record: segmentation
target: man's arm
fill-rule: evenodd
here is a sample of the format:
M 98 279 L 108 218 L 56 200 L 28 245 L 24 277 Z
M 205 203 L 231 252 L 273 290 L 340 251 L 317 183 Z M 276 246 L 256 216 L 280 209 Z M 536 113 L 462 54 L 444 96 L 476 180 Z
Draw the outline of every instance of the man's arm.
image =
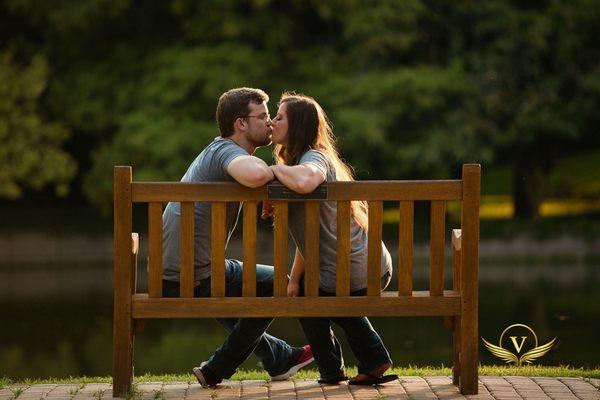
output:
M 273 165 L 270 167 L 276 177 L 282 184 L 296 192 L 302 194 L 307 194 L 312 192 L 322 183 L 326 180 L 326 177 L 322 170 L 312 163 L 303 164 L 294 166 L 278 165 Z
M 240 156 L 231 161 L 227 167 L 227 173 L 231 176 L 238 182 L 243 185 L 252 188 L 261 186 L 274 179 L 273 173 L 264 161 L 254 156 L 247 155 L 245 156 Z

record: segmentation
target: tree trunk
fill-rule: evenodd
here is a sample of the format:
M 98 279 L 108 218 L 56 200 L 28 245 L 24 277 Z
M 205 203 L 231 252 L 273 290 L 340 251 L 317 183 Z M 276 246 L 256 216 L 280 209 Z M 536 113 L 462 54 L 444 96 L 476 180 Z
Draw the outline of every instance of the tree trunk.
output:
M 532 161 L 524 157 L 514 163 L 513 179 L 514 217 L 518 219 L 540 219 L 539 209 L 543 198 L 544 176 L 541 168 Z

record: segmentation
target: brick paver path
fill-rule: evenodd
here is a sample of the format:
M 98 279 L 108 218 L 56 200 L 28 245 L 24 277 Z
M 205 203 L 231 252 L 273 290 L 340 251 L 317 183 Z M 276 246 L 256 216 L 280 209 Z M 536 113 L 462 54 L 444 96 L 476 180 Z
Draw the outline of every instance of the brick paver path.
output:
M 278 382 L 254 381 L 226 381 L 215 389 L 203 389 L 199 384 L 177 383 L 145 383 L 136 385 L 135 400 L 156 400 L 249 399 L 357 399 L 406 399 L 487 399 L 510 400 L 517 399 L 540 400 L 544 399 L 561 400 L 600 400 L 600 380 L 575 378 L 515 377 L 502 377 L 480 376 L 479 395 L 471 396 L 462 396 L 449 377 L 432 376 L 434 377 L 401 377 L 399 380 L 375 387 L 360 387 L 343 384 L 336 386 L 321 386 L 314 380 L 301 380 Z M 0 400 L 99 400 L 112 399 L 111 384 L 81 384 L 11 385 L 0 390 Z

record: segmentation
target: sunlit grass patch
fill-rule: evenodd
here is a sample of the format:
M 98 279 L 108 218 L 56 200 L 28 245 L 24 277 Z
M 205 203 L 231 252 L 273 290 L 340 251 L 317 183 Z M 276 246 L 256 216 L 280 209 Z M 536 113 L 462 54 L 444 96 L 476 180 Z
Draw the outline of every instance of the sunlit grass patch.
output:
M 0 377 L 0 389 L 1 389 L 12 383 L 12 380 L 6 377 Z
M 489 376 L 533 376 L 556 377 L 571 377 L 594 378 L 600 378 L 600 368 L 587 369 L 583 368 L 577 368 L 566 365 L 567 366 L 554 366 L 532 365 L 518 367 L 512 366 L 480 366 L 479 371 L 480 375 Z
M 479 371 L 480 375 L 491 376 L 535 376 L 558 377 L 571 377 L 600 378 L 600 368 L 592 369 L 576 368 L 568 366 L 548 366 L 534 365 L 518 367 L 506 366 L 486 366 L 479 366 Z M 438 367 L 432 366 L 418 367 L 420 366 L 395 367 L 389 372 L 401 376 L 450 376 L 452 373 L 452 368 L 442 365 Z M 246 370 L 239 371 L 230 379 L 235 380 L 268 380 L 268 374 L 261 370 Z M 318 371 L 314 369 L 303 369 L 296 374 L 293 379 L 319 379 Z M 346 375 L 353 376 L 357 374 L 356 367 L 346 368 Z

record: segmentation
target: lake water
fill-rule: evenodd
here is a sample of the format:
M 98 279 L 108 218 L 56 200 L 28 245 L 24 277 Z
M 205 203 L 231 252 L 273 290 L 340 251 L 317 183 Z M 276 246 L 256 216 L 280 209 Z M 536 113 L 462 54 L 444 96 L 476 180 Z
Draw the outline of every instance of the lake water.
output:
M 27 377 L 66 377 L 72 375 L 102 376 L 111 375 L 112 345 L 112 261 L 38 261 L 34 262 L 0 261 L 0 375 L 17 379 Z M 536 363 L 547 365 L 570 365 L 576 367 L 596 367 L 600 365 L 600 269 L 597 253 L 553 256 L 548 254 L 520 255 L 482 255 L 480 265 L 480 335 L 495 344 L 502 330 L 512 323 L 523 323 L 533 327 L 542 345 L 556 336 L 556 347 Z M 224 330 L 211 319 L 191 320 L 152 320 L 136 339 L 135 352 L 136 373 L 184 373 L 208 358 L 225 337 Z M 372 322 L 382 337 L 396 366 L 451 365 L 451 335 L 443 326 L 441 318 L 373 318 Z M 296 319 L 277 319 L 268 331 L 296 346 L 305 342 Z M 415 259 L 415 289 L 427 289 L 427 258 Z M 480 345 L 480 360 L 482 364 L 503 364 Z M 347 365 L 355 365 L 355 360 L 340 333 Z M 244 364 L 244 368 L 257 368 L 257 359 L 253 356 Z M 142 279 L 139 287 L 145 287 Z

